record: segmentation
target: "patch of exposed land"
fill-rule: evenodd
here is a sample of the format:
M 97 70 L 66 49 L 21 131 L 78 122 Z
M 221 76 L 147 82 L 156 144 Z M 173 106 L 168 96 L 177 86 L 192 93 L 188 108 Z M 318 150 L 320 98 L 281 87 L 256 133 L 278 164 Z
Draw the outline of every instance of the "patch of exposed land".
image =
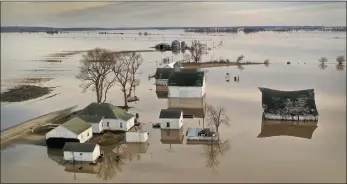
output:
M 18 86 L 17 86 L 8 90 L 8 91 L 1 93 L 1 102 L 20 102 L 29 100 L 34 99 L 48 94 L 56 87 L 45 87 L 30 85 L 20 85 Z
M 54 122 L 54 123 L 65 122 L 67 118 L 69 118 L 71 115 L 72 110 L 76 108 L 76 106 L 74 106 L 65 109 L 49 113 L 33 119 L 27 121 L 11 127 L 1 131 L 1 148 L 5 147 L 6 146 L 13 141 L 17 140 L 25 135 L 28 135 L 28 133 L 36 133 L 36 135 L 32 135 L 26 140 L 39 141 L 40 136 L 39 135 L 43 133 L 45 128 L 39 128 L 46 124 Z
M 182 63 L 182 66 L 186 68 L 209 68 L 214 67 L 231 66 L 235 66 L 252 65 L 267 65 L 263 62 L 241 62 L 227 61 L 223 62 L 219 61 L 208 61 L 210 62 L 194 63 Z

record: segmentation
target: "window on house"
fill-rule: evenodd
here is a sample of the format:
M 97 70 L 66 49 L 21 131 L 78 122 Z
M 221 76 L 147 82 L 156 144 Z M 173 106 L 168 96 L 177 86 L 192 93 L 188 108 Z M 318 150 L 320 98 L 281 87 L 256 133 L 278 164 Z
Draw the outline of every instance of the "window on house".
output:
M 168 128 L 170 127 L 170 123 L 168 121 L 166 124 L 167 129 Z
M 82 153 L 80 153 L 80 156 L 82 156 Z
M 89 131 L 87 134 L 88 138 L 89 136 Z
M 109 127 L 109 122 L 107 122 L 107 127 Z
M 120 128 L 124 128 L 122 126 L 122 123 L 120 123 Z

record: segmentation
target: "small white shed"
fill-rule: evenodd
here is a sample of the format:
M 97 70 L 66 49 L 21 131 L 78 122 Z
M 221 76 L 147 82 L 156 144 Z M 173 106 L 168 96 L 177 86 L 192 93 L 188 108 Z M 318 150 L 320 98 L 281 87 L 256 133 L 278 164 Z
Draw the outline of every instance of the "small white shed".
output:
M 149 133 L 145 131 L 139 131 L 137 132 L 126 132 L 126 142 L 131 143 L 143 143 L 148 141 L 148 137 Z
M 180 129 L 183 125 L 183 114 L 182 110 L 178 109 L 162 109 L 160 113 L 159 120 L 160 126 L 161 124 L 161 129 Z
M 100 147 L 98 144 L 90 143 L 81 143 L 67 142 L 63 148 L 64 160 L 75 162 L 73 161 L 90 162 L 94 162 L 99 158 L 100 154 Z

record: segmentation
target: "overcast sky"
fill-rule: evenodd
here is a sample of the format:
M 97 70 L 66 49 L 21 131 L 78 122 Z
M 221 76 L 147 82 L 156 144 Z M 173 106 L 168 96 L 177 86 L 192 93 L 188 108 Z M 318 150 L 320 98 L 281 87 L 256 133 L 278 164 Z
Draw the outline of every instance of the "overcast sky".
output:
M 346 2 L 239 2 L 1 2 L 1 26 L 42 26 L 65 27 L 132 27 L 155 26 L 233 26 L 256 25 L 305 25 L 346 26 Z

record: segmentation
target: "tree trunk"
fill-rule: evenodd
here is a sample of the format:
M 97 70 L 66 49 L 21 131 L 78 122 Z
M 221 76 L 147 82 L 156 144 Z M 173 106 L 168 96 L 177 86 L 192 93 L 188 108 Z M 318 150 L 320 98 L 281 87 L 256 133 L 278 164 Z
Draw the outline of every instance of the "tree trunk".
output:
M 127 108 L 128 107 L 127 100 L 127 96 L 126 92 L 125 87 L 123 87 L 123 91 L 124 101 L 124 107 Z
M 96 91 L 97 103 L 100 103 L 101 101 L 99 97 L 100 96 L 98 87 L 96 85 Z
M 219 130 L 219 126 L 216 126 L 216 132 L 220 131 Z

